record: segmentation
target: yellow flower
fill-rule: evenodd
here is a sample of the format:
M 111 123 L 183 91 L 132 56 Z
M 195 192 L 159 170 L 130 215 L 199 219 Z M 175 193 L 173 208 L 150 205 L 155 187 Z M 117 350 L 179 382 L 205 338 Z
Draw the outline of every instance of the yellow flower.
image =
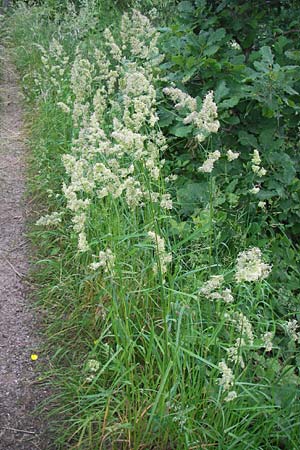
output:
M 36 354 L 31 354 L 31 359 L 32 361 L 36 361 L 38 359 L 38 355 Z

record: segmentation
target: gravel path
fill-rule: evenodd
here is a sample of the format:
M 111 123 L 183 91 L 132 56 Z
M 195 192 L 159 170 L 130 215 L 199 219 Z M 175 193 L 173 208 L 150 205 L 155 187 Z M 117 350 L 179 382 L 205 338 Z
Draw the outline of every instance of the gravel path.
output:
M 38 353 L 39 343 L 36 333 L 36 324 L 33 314 L 28 307 L 28 293 L 29 287 L 25 277 L 28 271 L 28 245 L 25 234 L 26 205 L 24 201 L 24 180 L 26 148 L 25 149 L 21 107 L 22 95 L 19 88 L 15 69 L 4 48 L 0 47 L 0 61 L 2 68 L 2 78 L 0 82 L 0 238 L 0 450 L 25 450 L 46 449 L 50 448 L 43 435 L 43 427 L 41 421 L 33 413 L 35 408 L 46 395 L 43 389 L 38 382 L 38 371 L 40 359 L 35 362 L 31 361 L 31 353 Z

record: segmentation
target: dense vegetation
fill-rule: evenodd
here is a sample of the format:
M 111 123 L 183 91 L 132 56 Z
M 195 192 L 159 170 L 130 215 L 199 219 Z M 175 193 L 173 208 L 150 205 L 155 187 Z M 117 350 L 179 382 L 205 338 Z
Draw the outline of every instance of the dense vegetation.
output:
M 40 306 L 45 310 L 52 370 L 46 376 L 56 393 L 52 416 L 58 419 L 56 448 L 101 449 L 265 449 L 298 449 L 300 445 L 299 370 L 299 218 L 300 214 L 299 141 L 300 46 L 297 1 L 174 1 L 154 0 L 122 2 L 91 0 L 72 2 L 50 0 L 29 5 L 18 1 L 6 21 L 7 34 L 20 72 L 26 97 L 32 149 L 30 188 L 39 215 L 30 235 L 37 249 L 34 274 Z

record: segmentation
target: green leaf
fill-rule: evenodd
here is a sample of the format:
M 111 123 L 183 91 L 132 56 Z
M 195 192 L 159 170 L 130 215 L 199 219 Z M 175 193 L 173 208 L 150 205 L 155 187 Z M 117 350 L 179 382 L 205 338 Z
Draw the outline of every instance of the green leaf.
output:
M 170 128 L 170 133 L 178 137 L 186 137 L 190 135 L 192 131 L 193 127 L 191 125 L 185 126 L 181 125 L 172 126 L 174 127 Z
M 207 42 L 210 46 L 210 44 L 214 44 L 223 40 L 226 34 L 226 32 L 224 28 L 220 28 L 215 31 L 210 30 L 209 37 Z
M 262 111 L 262 115 L 267 118 L 271 118 L 275 117 L 275 112 L 277 112 L 273 109 L 267 106 L 263 106 Z
M 259 61 L 255 61 L 253 64 L 256 69 L 260 72 L 268 73 L 270 70 L 269 66 L 264 62 Z
M 178 201 L 181 206 L 181 211 L 182 209 L 183 214 L 188 214 L 192 213 L 195 209 L 205 205 L 209 202 L 209 194 L 207 186 L 207 182 L 201 182 L 197 183 L 189 182 L 182 188 L 177 190 L 177 195 Z
M 290 51 L 292 50 L 286 50 L 288 51 L 284 51 L 286 52 L 284 53 L 286 57 L 290 59 L 295 61 L 299 61 L 300 63 L 300 50 L 296 50 Z
M 226 85 L 226 81 L 222 80 L 218 83 L 218 84 L 215 90 L 214 96 L 216 103 L 219 103 L 222 98 L 226 97 L 229 92 L 230 91 Z
M 273 150 L 277 150 L 282 144 L 282 140 L 273 138 L 275 135 L 276 127 L 272 128 L 265 128 L 260 132 L 259 137 L 259 141 L 262 146 L 268 151 Z
M 299 93 L 290 86 L 288 85 L 284 85 L 283 87 L 284 91 L 288 93 L 288 94 L 295 95 L 299 95 Z
M 159 124 L 161 127 L 165 127 L 171 125 L 175 119 L 176 117 L 176 115 L 174 113 L 164 109 L 159 111 Z
M 242 130 L 238 132 L 238 139 L 241 144 L 242 145 L 246 146 L 250 146 L 256 148 L 258 147 L 258 143 L 256 138 L 254 135 Z
M 275 166 L 275 170 L 273 176 L 278 180 L 284 185 L 289 185 L 293 180 L 296 174 L 296 170 L 295 169 L 294 164 L 289 155 L 283 152 L 274 152 L 269 155 L 269 160 L 272 165 Z
M 176 64 L 181 67 L 184 67 L 185 63 L 185 58 L 181 55 L 173 55 L 171 58 L 172 62 L 175 64 Z
M 179 13 L 180 12 L 185 13 L 193 13 L 194 11 L 194 7 L 191 1 L 181 1 L 178 6 Z
M 216 45 L 214 45 L 207 47 L 203 52 L 203 54 L 206 56 L 211 56 L 213 55 L 219 50 L 220 46 Z
M 295 399 L 296 399 L 298 391 L 298 388 L 296 383 L 285 383 L 284 385 L 276 386 L 274 386 L 274 393 L 275 401 L 276 405 L 281 407 L 282 408 L 288 408 Z
M 221 102 L 218 106 L 221 108 L 228 109 L 226 108 L 231 108 L 235 106 L 239 103 L 240 99 L 241 98 L 237 96 L 233 96 L 229 99 L 227 99 Z
M 273 65 L 274 57 L 272 53 L 271 48 L 268 46 L 263 46 L 260 50 L 260 52 L 262 56 L 262 60 L 268 64 L 269 65 Z
M 236 125 L 240 123 L 240 120 L 238 116 L 234 115 L 230 116 L 227 116 L 223 118 L 221 115 L 220 117 L 224 123 L 231 125 Z

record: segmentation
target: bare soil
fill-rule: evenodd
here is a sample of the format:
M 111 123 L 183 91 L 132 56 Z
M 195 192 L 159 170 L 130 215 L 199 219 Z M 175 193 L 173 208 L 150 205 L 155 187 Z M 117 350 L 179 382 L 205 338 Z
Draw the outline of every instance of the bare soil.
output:
M 0 60 L 2 75 L 0 82 L 0 242 L 0 450 L 22 450 L 49 449 L 50 445 L 45 436 L 45 427 L 42 420 L 36 415 L 35 410 L 47 397 L 47 393 L 39 381 L 41 357 L 36 361 L 31 361 L 31 356 L 34 352 L 39 355 L 40 339 L 38 335 L 38 320 L 30 307 L 29 296 L 30 286 L 26 278 L 29 268 L 28 256 L 29 250 L 25 226 L 28 207 L 24 199 L 25 184 L 26 150 L 22 111 L 22 97 L 15 68 L 6 50 L 0 46 Z

